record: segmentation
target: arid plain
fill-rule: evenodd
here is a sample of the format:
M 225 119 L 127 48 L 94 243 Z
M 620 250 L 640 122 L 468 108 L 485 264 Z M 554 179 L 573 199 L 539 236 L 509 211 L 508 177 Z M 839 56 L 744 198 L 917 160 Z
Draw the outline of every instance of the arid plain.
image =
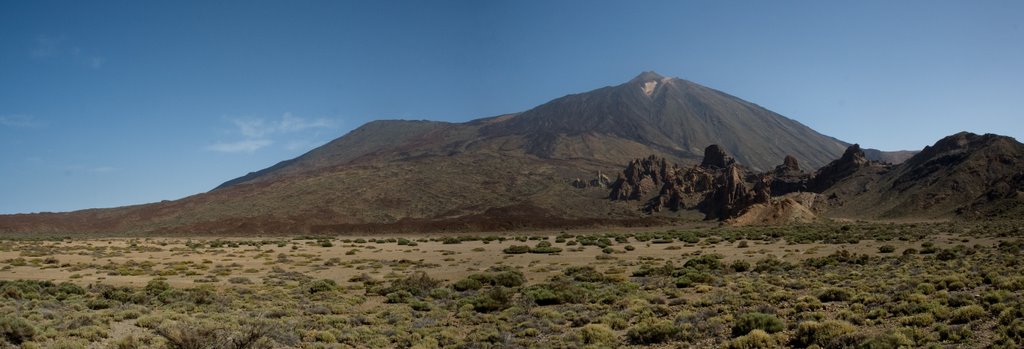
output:
M 1024 278 L 1019 273 L 1023 243 L 1016 223 L 955 223 L 880 224 L 860 223 L 773 227 L 736 227 L 704 225 L 683 228 L 558 231 L 492 234 L 222 238 L 184 237 L 6 239 L 0 243 L 0 292 L 5 342 L 23 347 L 104 348 L 416 347 L 539 347 L 618 347 L 627 346 L 760 348 L 765 347 L 1016 347 L 1024 331 L 1021 315 Z

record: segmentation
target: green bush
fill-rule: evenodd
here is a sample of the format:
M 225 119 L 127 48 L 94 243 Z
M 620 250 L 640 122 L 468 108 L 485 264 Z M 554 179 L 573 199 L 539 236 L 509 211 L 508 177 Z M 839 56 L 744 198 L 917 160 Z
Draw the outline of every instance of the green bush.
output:
M 615 332 L 606 325 L 600 324 L 588 324 L 580 328 L 579 334 L 584 344 L 600 347 L 615 347 L 618 343 L 618 338 Z
M 828 302 L 845 301 L 849 300 L 850 296 L 849 292 L 844 289 L 838 288 L 828 288 L 825 289 L 817 295 L 817 298 L 823 302 Z
M 311 294 L 313 294 L 330 291 L 336 289 L 337 285 L 335 281 L 330 279 L 321 279 L 312 282 L 306 286 L 306 291 Z
M 608 281 L 608 278 L 591 266 L 572 266 L 565 269 L 563 273 L 574 280 L 582 282 L 603 282 Z
M 964 324 L 981 318 L 986 315 L 985 309 L 979 305 L 968 305 L 966 306 L 960 307 L 954 310 L 950 318 L 950 322 L 954 324 Z
M 495 286 L 512 287 L 518 287 L 525 283 L 525 277 L 522 272 L 519 271 L 506 266 L 502 266 L 489 268 L 487 272 L 470 274 L 467 278 L 476 280 L 482 284 Z
M 452 288 L 457 291 L 463 291 L 478 290 L 483 287 L 482 283 L 476 279 L 471 278 L 467 278 L 458 281 L 452 284 Z
M 530 252 L 530 247 L 526 245 L 512 245 L 504 249 L 503 248 L 503 253 L 510 254 L 524 254 Z
M 730 268 L 737 272 L 745 272 L 751 269 L 751 267 L 750 263 L 744 260 L 737 260 L 730 264 Z
M 736 318 L 735 323 L 732 329 L 732 336 L 739 336 L 749 334 L 752 330 L 762 330 L 768 333 L 774 333 L 782 331 L 785 327 L 784 322 L 774 315 L 755 312 L 743 314 Z
M 799 347 L 806 347 L 812 345 L 817 345 L 823 347 L 830 347 L 831 341 L 838 340 L 842 337 L 855 333 L 857 331 L 856 327 L 847 322 L 839 320 L 827 320 L 823 322 L 809 321 L 802 322 L 798 324 L 790 344 Z
M 677 326 L 670 321 L 664 320 L 655 320 L 641 323 L 627 330 L 626 336 L 630 343 L 637 344 L 654 344 L 661 343 L 676 339 L 680 337 L 682 333 L 681 327 Z
M 35 328 L 25 320 L 19 317 L 15 317 L 6 315 L 4 316 L 0 316 L 0 336 L 9 343 L 18 345 L 26 341 L 30 340 L 35 336 L 36 332 Z
M 506 309 L 511 306 L 511 298 L 514 292 L 509 289 L 502 287 L 495 287 L 478 295 L 472 301 L 473 309 L 479 312 L 492 312 Z
M 781 348 L 781 347 L 774 337 L 762 330 L 758 329 L 753 329 L 747 334 L 734 339 L 725 346 L 726 349 L 758 349 Z
M 879 252 L 884 254 L 891 253 L 895 252 L 895 247 L 891 245 L 883 245 L 878 248 L 878 250 Z

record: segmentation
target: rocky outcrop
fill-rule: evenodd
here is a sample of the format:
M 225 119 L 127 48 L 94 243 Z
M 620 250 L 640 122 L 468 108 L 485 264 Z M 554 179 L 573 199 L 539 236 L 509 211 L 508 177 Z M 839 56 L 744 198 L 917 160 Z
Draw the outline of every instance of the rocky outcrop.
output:
M 852 175 L 862 168 L 868 166 L 869 162 L 858 144 L 854 144 L 849 147 L 840 158 L 819 169 L 815 174 L 808 182 L 807 189 L 813 192 L 820 193 L 842 180 Z
M 797 159 L 791 155 L 787 155 L 784 159 L 782 164 L 776 167 L 774 171 L 770 173 L 770 191 L 772 196 L 781 196 L 789 193 L 806 191 L 809 175 L 805 173 L 801 170 Z
M 761 194 L 749 189 L 744 181 L 740 166 L 732 163 L 716 180 L 714 189 L 706 195 L 706 199 L 697 207 L 706 215 L 706 219 L 725 219 L 737 216 L 749 206 L 759 202 L 767 202 L 770 196 L 766 193 L 767 187 L 762 180 L 757 186 Z
M 652 155 L 644 159 L 636 159 L 632 160 L 624 171 L 619 174 L 615 182 L 611 184 L 611 191 L 609 195 L 609 199 L 614 200 L 638 200 L 646 196 L 674 176 L 675 169 L 669 168 L 667 162 L 664 158 L 658 158 Z
M 715 144 L 713 144 L 705 148 L 703 160 L 700 166 L 705 168 L 718 169 L 724 169 L 735 163 L 735 160 L 731 157 L 719 146 Z
M 757 175 L 746 170 L 737 163 L 717 145 L 706 147 L 705 156 L 701 165 L 688 168 L 681 168 L 677 165 L 669 166 L 664 160 L 652 156 L 645 159 L 632 160 L 612 187 L 609 198 L 613 200 L 642 200 L 654 192 L 648 189 L 650 185 L 660 186 L 656 194 L 646 200 L 642 210 L 651 213 L 666 209 L 674 211 L 697 208 L 706 215 L 706 219 L 724 219 L 735 216 L 752 204 L 770 201 L 772 193 L 772 175 Z
M 774 173 L 777 176 L 781 176 L 798 175 L 803 173 L 799 166 L 798 160 L 791 155 L 787 155 L 784 159 L 782 164 L 776 167 Z

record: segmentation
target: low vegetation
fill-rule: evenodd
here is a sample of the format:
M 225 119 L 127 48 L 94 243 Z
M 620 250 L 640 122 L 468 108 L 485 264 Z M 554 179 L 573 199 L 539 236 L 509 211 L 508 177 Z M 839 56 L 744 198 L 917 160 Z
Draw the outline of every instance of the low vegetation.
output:
M 1018 348 L 1024 345 L 1024 281 L 1018 270 L 1024 262 L 1024 241 L 1015 225 L 853 225 L 845 226 L 800 226 L 781 228 L 710 228 L 682 231 L 536 236 L 454 236 L 435 238 L 351 238 L 304 237 L 285 240 L 182 240 L 138 239 L 106 240 L 37 239 L 0 241 L 0 347 L 45 348 L 434 348 L 575 347 L 602 348 L 639 346 L 745 348 L 836 348 L 975 347 Z

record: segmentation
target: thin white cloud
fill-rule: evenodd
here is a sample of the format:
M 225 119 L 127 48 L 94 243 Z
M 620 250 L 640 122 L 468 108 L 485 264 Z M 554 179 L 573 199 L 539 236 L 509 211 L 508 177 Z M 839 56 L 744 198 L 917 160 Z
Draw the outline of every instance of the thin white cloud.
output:
M 13 128 L 40 128 L 46 126 L 47 123 L 30 115 L 13 114 L 15 115 L 0 115 L 0 125 Z
M 54 37 L 46 35 L 40 35 L 36 37 L 34 45 L 30 51 L 30 55 L 33 57 L 40 58 L 54 57 L 60 54 L 61 44 L 65 39 L 62 37 Z
M 95 70 L 100 69 L 106 62 L 105 57 L 92 53 L 77 46 L 69 46 L 64 37 L 57 37 L 46 35 L 40 35 L 36 37 L 34 46 L 29 51 L 31 57 L 38 59 L 64 58 L 62 60 L 69 60 L 74 64 L 85 66 Z
M 275 143 L 275 138 L 284 138 L 291 134 L 296 134 L 333 127 L 335 123 L 332 119 L 323 118 L 309 119 L 296 116 L 291 113 L 286 112 L 278 119 L 252 118 L 238 118 L 230 120 L 236 128 L 232 133 L 240 134 L 244 139 L 237 141 L 224 141 L 209 145 L 206 149 L 226 153 L 253 152 L 271 145 Z M 285 143 L 284 147 L 289 150 L 293 150 L 308 146 L 307 144 L 300 144 L 295 141 Z
M 66 175 L 73 175 L 81 173 L 96 174 L 104 174 L 114 172 L 118 170 L 117 168 L 109 166 L 94 166 L 74 165 L 66 166 L 59 168 Z
M 233 119 L 232 121 L 243 136 L 251 138 L 262 138 L 273 134 L 292 133 L 311 129 L 328 128 L 334 125 L 333 121 L 325 118 L 321 118 L 310 120 L 292 115 L 291 113 L 284 113 L 279 120 L 268 120 L 260 118 L 256 119 Z
M 100 69 L 106 61 L 104 57 L 92 56 L 94 57 L 90 57 L 87 61 L 87 64 L 93 69 Z
M 207 147 L 208 150 L 225 153 L 239 153 L 246 152 L 250 153 L 270 145 L 274 142 L 267 139 L 248 139 L 235 142 L 218 142 Z
M 116 171 L 117 169 L 113 167 L 105 166 L 99 166 L 97 167 L 88 168 L 87 170 L 88 172 L 100 174 L 101 173 L 108 173 Z

